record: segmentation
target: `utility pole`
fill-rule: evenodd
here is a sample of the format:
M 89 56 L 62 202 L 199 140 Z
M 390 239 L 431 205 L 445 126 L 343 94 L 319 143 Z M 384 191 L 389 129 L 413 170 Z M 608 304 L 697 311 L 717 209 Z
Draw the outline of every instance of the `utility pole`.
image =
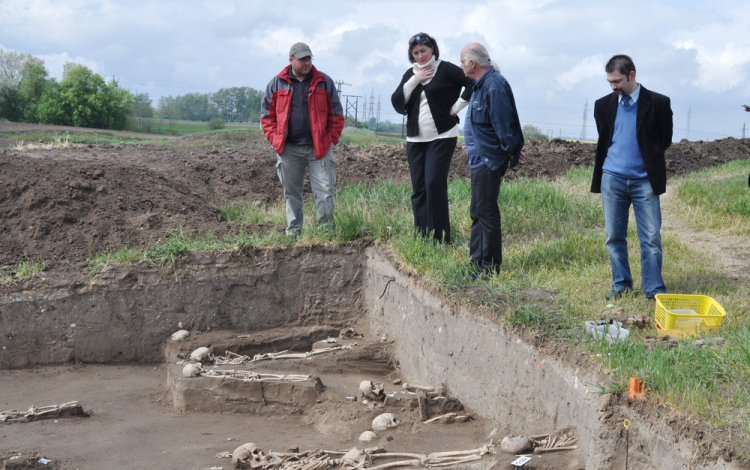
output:
M 581 134 L 580 139 L 581 142 L 586 141 L 586 129 L 587 125 L 588 105 L 588 99 L 586 99 L 583 114 L 583 122 Z
M 690 136 L 691 118 L 691 109 L 690 105 L 688 110 L 687 117 L 687 140 L 690 140 Z
M 374 117 L 375 106 L 374 105 L 374 88 L 371 88 L 370 102 L 369 105 L 370 113 L 368 116 L 368 128 L 369 126 L 369 120 Z
M 349 117 L 353 117 L 355 127 L 358 126 L 358 103 L 360 96 L 348 95 L 343 95 L 346 99 L 345 119 Z M 351 114 L 353 109 L 353 115 Z
M 376 117 L 376 132 L 379 131 L 380 114 L 381 108 L 380 96 L 379 95 L 378 99 Z
M 746 125 L 747 124 L 743 123 L 742 138 L 743 139 L 745 139 Z
M 342 92 L 342 86 L 344 85 L 351 86 L 350 84 L 346 83 L 342 80 L 337 80 L 333 82 L 336 86 L 337 91 L 340 95 Z

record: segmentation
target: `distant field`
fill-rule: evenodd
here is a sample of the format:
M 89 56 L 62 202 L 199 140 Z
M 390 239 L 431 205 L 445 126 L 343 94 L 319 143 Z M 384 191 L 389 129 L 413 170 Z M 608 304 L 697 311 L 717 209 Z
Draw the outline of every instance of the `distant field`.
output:
M 153 118 L 149 119 L 143 118 L 138 118 L 130 121 L 129 130 L 135 132 L 139 132 L 177 136 L 181 136 L 193 134 L 199 132 L 214 132 L 208 126 L 208 122 L 198 121 L 170 120 Z M 244 123 L 226 123 L 224 128 L 239 129 L 259 129 L 260 125 L 256 122 L 246 122 Z

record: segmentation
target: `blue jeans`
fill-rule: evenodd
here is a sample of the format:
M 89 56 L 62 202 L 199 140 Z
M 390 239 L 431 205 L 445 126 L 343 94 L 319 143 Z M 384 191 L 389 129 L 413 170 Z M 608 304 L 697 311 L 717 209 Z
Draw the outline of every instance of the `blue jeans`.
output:
M 649 297 L 667 291 L 662 276 L 662 263 L 663 255 L 660 232 L 661 224 L 661 213 L 659 196 L 655 195 L 648 179 L 623 179 L 604 172 L 602 179 L 601 192 L 606 229 L 606 246 L 609 253 L 612 272 L 611 292 L 621 292 L 634 287 L 628 259 L 628 251 L 626 238 L 630 207 L 632 203 L 636 221 L 637 234 L 640 242 L 642 279 L 642 286 L 644 294 Z
M 282 155 L 278 156 L 276 168 L 279 179 L 283 185 L 286 208 L 287 228 L 285 232 L 289 235 L 299 235 L 303 225 L 303 191 L 306 168 L 309 173 L 310 185 L 315 197 L 316 213 L 318 224 L 329 224 L 334 222 L 334 188 L 336 181 L 336 167 L 331 147 L 326 155 L 317 161 L 312 144 L 300 146 L 287 143 L 284 148 Z

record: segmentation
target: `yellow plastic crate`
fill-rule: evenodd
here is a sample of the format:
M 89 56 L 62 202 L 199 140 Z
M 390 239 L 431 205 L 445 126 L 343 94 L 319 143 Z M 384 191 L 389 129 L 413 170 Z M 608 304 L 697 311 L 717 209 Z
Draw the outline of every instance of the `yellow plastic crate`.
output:
M 696 338 L 700 337 L 705 333 L 718 333 L 719 326 L 708 326 L 702 325 L 697 327 L 687 328 L 677 328 L 665 330 L 660 328 L 660 327 L 657 323 L 657 336 L 669 336 L 682 339 Z
M 681 329 L 703 329 L 707 327 L 715 331 L 721 323 L 726 313 L 722 306 L 711 297 L 700 295 L 656 294 L 655 299 L 656 306 L 655 317 L 658 329 L 666 330 Z M 698 313 L 698 315 L 672 313 L 676 309 L 690 309 Z

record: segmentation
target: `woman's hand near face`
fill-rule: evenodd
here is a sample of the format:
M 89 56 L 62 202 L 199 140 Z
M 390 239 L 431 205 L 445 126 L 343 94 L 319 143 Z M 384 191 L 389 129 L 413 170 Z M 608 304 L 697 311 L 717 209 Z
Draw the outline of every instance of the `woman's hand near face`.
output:
M 434 77 L 435 72 L 435 68 L 433 66 L 429 66 L 421 69 L 415 73 L 415 76 L 420 83 L 421 83 Z

